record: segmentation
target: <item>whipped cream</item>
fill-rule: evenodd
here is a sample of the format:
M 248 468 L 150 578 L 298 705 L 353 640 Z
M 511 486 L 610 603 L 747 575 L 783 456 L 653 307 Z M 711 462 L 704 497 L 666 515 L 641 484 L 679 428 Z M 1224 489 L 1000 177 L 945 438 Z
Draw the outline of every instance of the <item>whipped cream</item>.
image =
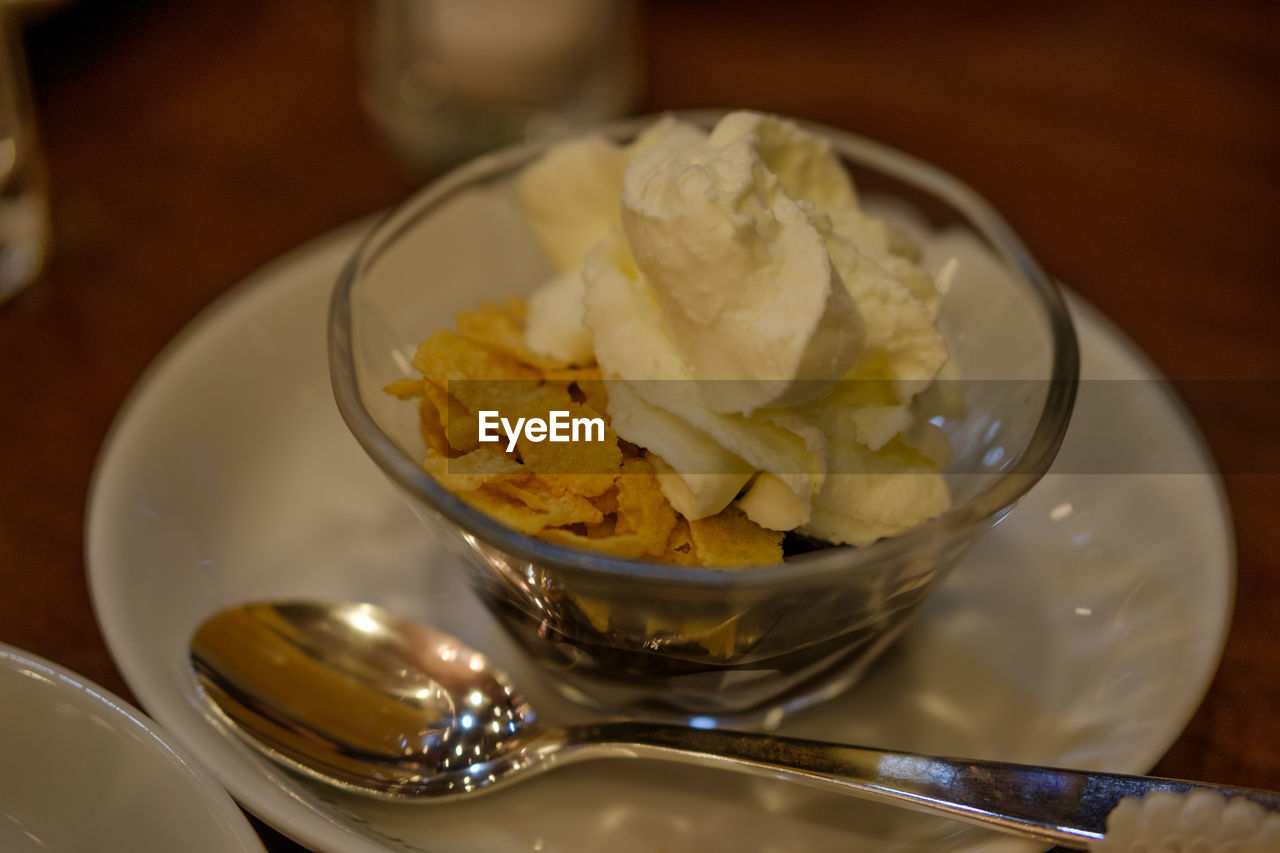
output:
M 755 522 L 771 529 L 800 531 L 834 543 L 864 544 L 902 532 L 949 507 L 949 494 L 938 471 L 950 449 L 916 403 L 947 361 L 947 349 L 935 322 L 941 294 L 909 243 L 886 224 L 862 211 L 852 183 L 826 140 L 780 118 L 741 111 L 725 116 L 710 133 L 677 118 L 662 118 L 624 148 L 595 135 L 556 146 L 522 173 L 516 187 L 523 212 L 558 274 L 530 298 L 525 341 L 533 350 L 567 364 L 598 364 L 609 385 L 608 415 L 619 436 L 649 451 L 671 504 L 690 520 L 713 515 L 734 502 Z

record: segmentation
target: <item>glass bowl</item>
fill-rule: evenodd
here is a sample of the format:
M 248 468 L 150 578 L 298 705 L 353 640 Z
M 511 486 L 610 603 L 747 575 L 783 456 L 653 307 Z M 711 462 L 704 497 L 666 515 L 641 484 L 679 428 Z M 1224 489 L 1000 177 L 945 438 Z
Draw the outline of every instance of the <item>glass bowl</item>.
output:
M 941 171 L 887 147 L 845 132 L 800 122 L 828 139 L 852 175 L 865 207 L 910 233 L 922 247 L 926 268 L 941 269 L 951 284 L 938 318 L 961 377 L 944 383 L 956 404 L 934 420 L 951 438 L 955 457 L 944 473 L 953 494 L 952 509 L 902 534 L 864 547 L 831 547 L 791 557 L 781 564 L 731 569 L 693 568 L 622 559 L 547 543 L 516 532 L 457 498 L 424 471 L 417 407 L 386 394 L 385 385 L 414 373 L 409 362 L 418 343 L 479 303 L 528 294 L 551 273 L 513 203 L 512 178 L 545 147 L 521 145 L 475 159 L 422 189 L 372 230 L 344 269 L 333 293 L 329 322 L 329 366 L 338 407 L 354 436 L 430 527 L 464 556 L 471 585 L 490 610 L 567 697 L 622 714 L 701 722 L 772 723 L 786 712 L 847 688 L 905 628 L 922 601 L 979 537 L 1001 520 L 1050 466 L 1066 430 L 1078 378 L 1078 346 L 1061 294 L 1003 220 L 974 192 Z M 654 119 L 641 117 L 601 130 L 619 143 L 631 139 Z M 722 113 L 695 112 L 680 116 L 709 128 Z

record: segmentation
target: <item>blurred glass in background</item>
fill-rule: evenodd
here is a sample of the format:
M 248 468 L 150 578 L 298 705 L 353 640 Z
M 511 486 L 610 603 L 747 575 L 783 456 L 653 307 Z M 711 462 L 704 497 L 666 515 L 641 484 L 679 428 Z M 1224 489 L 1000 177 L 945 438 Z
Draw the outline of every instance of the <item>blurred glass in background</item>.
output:
M 5 301 L 35 279 L 43 264 L 48 248 L 49 233 L 47 183 L 36 135 L 25 59 L 22 47 L 20 15 L 24 6 L 35 5 L 21 0 L 0 0 L 0 302 Z
M 562 135 L 629 112 L 640 86 L 631 2 L 620 0 L 370 0 L 365 38 L 362 101 L 402 164 L 420 179 L 480 153 L 520 140 Z

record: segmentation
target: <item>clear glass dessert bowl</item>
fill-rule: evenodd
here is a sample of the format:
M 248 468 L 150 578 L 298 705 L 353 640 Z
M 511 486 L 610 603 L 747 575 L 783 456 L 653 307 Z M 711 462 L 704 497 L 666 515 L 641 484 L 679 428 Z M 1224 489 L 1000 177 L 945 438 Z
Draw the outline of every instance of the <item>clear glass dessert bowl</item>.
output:
M 418 344 L 462 311 L 527 294 L 549 277 L 549 268 L 516 207 L 514 176 L 545 149 L 535 144 L 510 148 L 474 160 L 424 188 L 374 227 L 344 269 L 333 293 L 329 321 L 329 361 L 336 402 L 353 435 L 429 526 L 463 555 L 472 587 L 501 623 L 569 698 L 628 715 L 743 722 L 779 719 L 783 712 L 844 690 L 905 630 L 919 605 L 980 536 L 1001 520 L 1048 469 L 1066 432 L 1080 365 L 1075 335 L 1061 294 L 1003 220 L 972 190 L 932 166 L 851 133 L 800 123 L 827 138 L 852 176 L 865 208 L 909 234 L 922 248 L 923 264 L 949 285 L 937 319 L 951 352 L 951 377 L 934 383 L 947 402 L 933 420 L 951 440 L 954 458 L 943 472 L 953 497 L 951 509 L 899 535 L 862 547 L 826 547 L 791 556 L 779 564 L 723 570 L 628 560 L 552 544 L 517 532 L 464 502 L 426 473 L 417 406 L 386 394 L 385 386 L 414 372 L 409 362 Z M 645 117 L 603 128 L 608 137 L 625 143 L 653 121 Z M 680 117 L 711 127 L 721 113 L 697 112 Z M 423 572 L 453 569 L 424 565 Z

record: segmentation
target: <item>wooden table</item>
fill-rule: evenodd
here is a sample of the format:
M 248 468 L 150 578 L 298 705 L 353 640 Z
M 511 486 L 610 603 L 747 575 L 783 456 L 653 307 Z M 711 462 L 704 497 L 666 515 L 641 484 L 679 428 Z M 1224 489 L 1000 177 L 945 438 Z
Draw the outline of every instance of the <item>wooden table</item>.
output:
M 1275 641 L 1280 620 L 1280 461 L 1275 402 L 1280 385 L 1280 247 L 1280 8 L 1271 3 L 1025 4 L 984 2 L 967 6 L 924 0 L 896 4 L 664 2 L 641 6 L 648 85 L 638 109 L 739 105 L 788 113 L 864 133 L 938 164 L 979 189 L 1014 223 L 1044 265 L 1113 319 L 1184 389 L 1224 469 L 1238 543 L 1239 575 L 1235 619 L 1219 672 L 1192 723 L 1154 770 L 1162 774 L 1280 789 L 1280 652 Z M 109 424 L 128 390 L 165 342 L 213 298 L 261 265 L 316 234 L 400 200 L 411 190 L 357 106 L 356 2 L 301 0 L 138 2 L 66 5 L 29 29 L 32 74 L 51 178 L 56 250 L 44 278 L 0 313 L 0 640 L 46 656 L 128 696 L 95 626 L 85 582 L 81 525 L 90 471 Z M 264 829 L 272 849 L 295 848 Z

